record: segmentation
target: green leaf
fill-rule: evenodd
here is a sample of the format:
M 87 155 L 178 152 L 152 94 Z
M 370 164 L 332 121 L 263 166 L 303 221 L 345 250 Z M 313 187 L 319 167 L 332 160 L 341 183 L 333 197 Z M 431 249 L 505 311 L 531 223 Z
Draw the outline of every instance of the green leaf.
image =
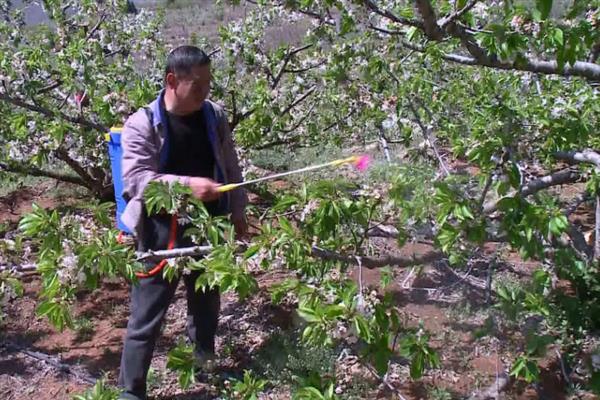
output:
M 369 344 L 372 340 L 371 330 L 368 323 L 365 318 L 360 315 L 356 315 L 353 319 L 355 329 L 359 337 Z
M 594 370 L 591 375 L 590 382 L 590 387 L 594 393 L 600 395 L 600 370 Z
M 550 14 L 551 10 L 552 10 L 553 0 L 536 0 L 536 7 L 540 14 L 541 21 L 547 19 Z
M 559 28 L 555 28 L 553 34 L 554 41 L 555 41 L 558 46 L 563 46 L 564 44 L 564 35 L 563 31 Z
M 176 347 L 170 350 L 167 355 L 167 368 L 168 368 L 179 373 L 178 379 L 180 386 L 184 389 L 188 388 L 194 381 L 196 360 L 194 352 L 194 346 L 185 344 L 183 341 L 179 341 Z
M 413 41 L 413 40 L 418 32 L 419 31 L 417 27 L 410 27 L 407 32 L 406 34 L 406 38 L 409 42 Z
M 511 367 L 510 375 L 515 377 L 524 379 L 526 382 L 530 383 L 538 380 L 540 371 L 536 363 L 531 360 L 526 356 L 519 356 L 515 361 L 512 368 Z
M 554 337 L 547 335 L 542 335 L 532 334 L 528 336 L 526 342 L 526 348 L 527 354 L 531 356 L 540 357 L 544 355 L 546 351 L 547 345 L 554 343 Z
M 287 218 L 283 217 L 280 217 L 279 220 L 280 226 L 282 230 L 286 233 L 291 236 L 294 236 L 294 229 L 292 225 Z
M 412 379 L 420 379 L 422 376 L 425 368 L 424 355 L 423 353 L 419 352 L 417 352 L 413 357 L 411 361 L 410 370 L 410 375 Z
M 301 318 L 302 318 L 308 322 L 317 322 L 321 321 L 321 318 L 319 314 L 317 314 L 316 310 L 306 307 L 299 307 L 297 311 Z
M 382 287 L 383 290 L 393 282 L 393 273 L 390 267 L 389 266 L 385 266 L 385 267 L 380 269 L 381 276 L 380 277 L 380 283 Z
M 262 245 L 260 244 L 255 244 L 251 246 L 244 252 L 243 258 L 244 256 L 244 259 L 249 259 L 253 257 L 254 255 L 258 253 L 258 252 L 262 247 Z

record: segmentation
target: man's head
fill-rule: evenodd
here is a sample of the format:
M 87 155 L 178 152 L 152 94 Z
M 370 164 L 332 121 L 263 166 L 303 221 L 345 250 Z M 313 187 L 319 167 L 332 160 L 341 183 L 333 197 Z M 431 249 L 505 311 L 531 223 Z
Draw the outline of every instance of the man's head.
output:
M 180 46 L 175 49 L 169 54 L 165 71 L 165 83 L 166 95 L 167 108 L 179 113 L 184 114 L 198 110 L 208 95 L 210 88 L 211 79 L 210 64 L 210 59 L 205 52 L 194 46 Z

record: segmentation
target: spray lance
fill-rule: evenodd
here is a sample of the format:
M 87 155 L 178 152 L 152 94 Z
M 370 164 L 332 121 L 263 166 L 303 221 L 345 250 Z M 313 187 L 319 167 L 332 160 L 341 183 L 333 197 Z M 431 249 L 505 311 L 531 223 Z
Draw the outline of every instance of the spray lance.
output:
M 367 169 L 371 160 L 368 155 L 357 156 L 355 155 L 345 158 L 335 160 L 325 163 L 306 167 L 299 169 L 276 174 L 271 175 L 259 178 L 238 183 L 227 184 L 217 187 L 218 192 L 225 192 L 236 189 L 240 187 L 264 181 L 271 180 L 295 174 L 308 172 L 329 167 L 336 167 L 345 164 L 353 164 L 359 171 L 363 171 Z
M 325 163 L 306 167 L 299 169 L 271 175 L 238 183 L 222 185 L 216 189 L 220 192 L 225 192 L 236 189 L 240 187 L 260 182 L 279 178 L 295 174 L 313 171 L 330 167 L 337 167 L 346 164 L 352 164 L 360 171 L 365 171 L 368 167 L 370 163 L 370 157 L 367 155 L 355 155 L 345 158 L 335 160 Z M 366 312 L 366 305 L 363 293 L 362 270 L 362 260 L 357 256 L 357 265 L 358 272 L 357 276 L 358 282 L 359 292 L 355 297 L 357 310 L 364 315 Z

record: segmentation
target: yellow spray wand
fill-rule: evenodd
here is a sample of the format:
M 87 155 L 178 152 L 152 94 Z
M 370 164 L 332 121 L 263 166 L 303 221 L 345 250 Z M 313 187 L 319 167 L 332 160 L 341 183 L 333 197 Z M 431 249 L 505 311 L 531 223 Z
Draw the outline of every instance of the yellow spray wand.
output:
M 323 164 L 305 167 L 300 169 L 284 172 L 238 183 L 227 184 L 217 187 L 218 192 L 225 192 L 244 186 L 268 180 L 279 178 L 290 175 L 300 173 L 312 171 L 328 167 L 336 167 L 345 164 L 354 164 L 357 169 L 363 171 L 369 166 L 370 159 L 368 155 L 358 156 L 354 155 L 346 158 L 334 160 Z

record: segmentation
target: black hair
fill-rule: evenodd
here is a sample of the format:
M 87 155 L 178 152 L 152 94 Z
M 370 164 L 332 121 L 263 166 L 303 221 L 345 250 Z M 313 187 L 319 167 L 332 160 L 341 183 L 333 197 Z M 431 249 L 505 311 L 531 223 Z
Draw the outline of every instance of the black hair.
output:
M 174 49 L 169 53 L 165 70 L 165 77 L 168 73 L 183 74 L 190 74 L 193 67 L 200 66 L 209 65 L 211 61 L 209 56 L 202 50 L 195 46 L 187 45 L 181 46 Z

